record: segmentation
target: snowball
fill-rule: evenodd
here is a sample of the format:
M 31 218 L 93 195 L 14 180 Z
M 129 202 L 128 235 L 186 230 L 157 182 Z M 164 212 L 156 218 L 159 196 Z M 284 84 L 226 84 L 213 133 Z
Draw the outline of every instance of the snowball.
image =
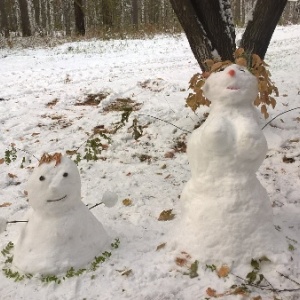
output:
M 117 203 L 118 199 L 118 195 L 115 193 L 110 191 L 106 191 L 103 195 L 102 202 L 103 203 L 108 207 L 112 207 Z

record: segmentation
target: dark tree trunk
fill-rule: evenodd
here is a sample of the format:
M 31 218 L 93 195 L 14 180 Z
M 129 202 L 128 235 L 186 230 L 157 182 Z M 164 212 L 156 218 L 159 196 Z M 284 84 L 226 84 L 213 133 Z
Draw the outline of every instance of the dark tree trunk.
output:
M 68 36 L 72 35 L 71 34 L 71 4 L 70 0 L 64 0 L 63 3 L 63 14 L 64 20 L 65 34 Z
M 263 59 L 265 55 L 270 42 L 274 31 L 278 22 L 287 3 L 287 0 L 257 0 L 257 2 L 253 14 L 253 18 L 248 23 L 245 31 L 242 38 L 241 45 L 248 53 L 254 53 L 258 55 Z
M 172 6 L 175 13 L 176 14 L 181 25 L 186 34 L 188 40 L 192 51 L 202 70 L 205 71 L 205 66 L 204 61 L 212 58 L 212 49 L 209 40 L 203 27 L 199 20 L 194 7 L 191 0 L 170 0 Z
M 40 5 L 40 1 L 38 0 L 33 0 L 33 3 L 35 15 L 35 22 L 38 27 L 40 27 L 41 23 L 40 25 L 40 9 L 41 11 Z
M 138 7 L 138 0 L 132 0 L 132 22 L 135 29 L 138 29 L 139 22 Z
M 8 21 L 7 14 L 5 6 L 5 0 L 0 0 L 0 12 L 1 22 L 0 27 L 1 25 L 0 32 L 2 32 L 7 39 L 9 36 L 9 26 Z
M 103 25 L 106 27 L 111 28 L 113 25 L 113 16 L 112 9 L 113 9 L 111 0 L 102 0 L 102 7 Z
M 170 0 L 171 4 L 186 35 L 194 55 L 202 70 L 205 71 L 204 61 L 207 59 L 212 59 L 216 58 L 216 52 L 222 60 L 233 60 L 233 54 L 235 50 L 235 32 L 231 14 L 230 0 Z M 288 0 L 258 0 L 253 15 L 253 20 L 248 23 L 247 27 L 242 39 L 241 46 L 245 48 L 248 53 L 255 53 L 264 58 L 273 33 L 286 4 Z
M 205 70 L 204 62 L 208 59 L 213 59 L 219 57 L 223 60 L 233 60 L 233 54 L 235 50 L 235 32 L 231 14 L 227 14 L 230 9 L 230 4 L 228 0 L 222 0 L 222 8 L 219 0 L 170 0 L 173 8 L 186 34 L 193 52 L 202 70 Z
M 74 0 L 74 4 L 75 22 L 75 30 L 76 34 L 81 35 L 85 35 L 85 25 L 84 18 L 83 5 L 83 1 L 81 0 Z
M 28 5 L 27 0 L 18 0 L 20 8 L 21 25 L 22 31 L 22 36 L 25 37 L 31 36 L 31 31 L 29 18 L 28 9 Z

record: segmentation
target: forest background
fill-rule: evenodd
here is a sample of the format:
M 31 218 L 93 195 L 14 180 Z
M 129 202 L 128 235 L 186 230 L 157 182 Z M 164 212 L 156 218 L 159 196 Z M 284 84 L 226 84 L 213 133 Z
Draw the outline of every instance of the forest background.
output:
M 102 39 L 119 38 L 150 36 L 158 33 L 176 33 L 182 31 L 181 27 L 173 10 L 169 0 L 0 0 L 0 38 L 8 38 L 32 36 L 39 37 L 73 37 L 84 36 L 87 38 L 97 37 Z M 251 17 L 251 12 L 256 0 L 231 0 L 232 11 L 235 25 L 243 27 Z M 296 24 L 300 22 L 300 1 L 288 1 L 278 25 Z M 1 43 L 0 46 L 5 46 L 5 43 Z

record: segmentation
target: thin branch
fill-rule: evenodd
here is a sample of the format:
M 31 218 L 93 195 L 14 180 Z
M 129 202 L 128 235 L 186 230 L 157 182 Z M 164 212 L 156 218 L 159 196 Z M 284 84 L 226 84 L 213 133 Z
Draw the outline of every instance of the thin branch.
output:
M 192 132 L 185 129 L 179 127 L 175 125 L 170 122 L 167 121 L 151 115 L 147 114 L 139 113 L 139 115 L 143 115 L 156 119 L 165 123 L 173 126 L 182 131 L 184 131 L 190 133 Z
M 283 112 L 277 115 L 268 122 L 262 127 L 262 130 L 273 121 L 278 117 L 282 115 L 297 109 L 300 109 L 300 107 L 296 107 L 296 108 L 291 109 Z

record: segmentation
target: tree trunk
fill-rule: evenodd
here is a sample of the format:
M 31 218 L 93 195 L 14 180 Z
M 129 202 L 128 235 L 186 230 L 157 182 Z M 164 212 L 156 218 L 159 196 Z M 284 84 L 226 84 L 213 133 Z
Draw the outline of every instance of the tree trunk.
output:
M 9 36 L 9 27 L 7 15 L 5 3 L 5 0 L 0 0 L 0 12 L 1 22 L 0 27 L 1 25 L 0 32 L 2 32 L 4 34 L 5 38 L 8 38 Z
M 83 1 L 81 0 L 74 0 L 74 4 L 75 22 L 75 30 L 76 34 L 84 36 L 85 34 L 85 25 L 84 18 L 83 5 Z
M 71 34 L 71 4 L 70 0 L 64 0 L 63 3 L 63 16 L 64 20 L 65 34 L 68 36 L 72 35 Z
M 25 37 L 31 36 L 31 31 L 29 18 L 28 9 L 28 5 L 27 0 L 17 0 L 19 1 L 21 20 L 21 22 L 22 36 Z
M 222 8 L 220 5 L 220 0 L 170 0 L 171 4 L 186 35 L 192 50 L 202 70 L 205 71 L 205 61 L 208 59 L 214 59 L 219 56 L 222 60 L 233 59 L 233 53 L 235 49 L 235 34 L 231 16 L 224 13 L 225 7 L 227 10 L 231 7 L 227 0 L 222 0 Z
M 278 22 L 287 3 L 287 0 L 257 0 L 257 2 L 253 13 L 253 17 L 248 23 L 245 31 L 242 38 L 241 45 L 247 53 L 254 53 L 258 55 L 263 59 L 265 55 L 274 31 Z
M 233 60 L 233 53 L 235 50 L 235 33 L 231 13 L 230 0 L 170 0 L 173 8 L 185 32 L 195 57 L 203 71 L 205 71 L 204 61 L 207 59 L 215 59 L 217 53 L 222 60 Z M 288 0 L 257 0 L 252 19 L 248 23 L 244 34 L 242 38 L 241 45 L 248 53 L 256 53 L 263 59 L 270 42 L 273 33 Z
M 112 9 L 113 9 L 111 0 L 102 0 L 102 7 L 103 25 L 108 28 L 114 27 L 113 26 L 113 16 Z
M 138 0 L 132 0 L 132 22 L 135 29 L 138 29 L 139 22 L 138 5 Z

